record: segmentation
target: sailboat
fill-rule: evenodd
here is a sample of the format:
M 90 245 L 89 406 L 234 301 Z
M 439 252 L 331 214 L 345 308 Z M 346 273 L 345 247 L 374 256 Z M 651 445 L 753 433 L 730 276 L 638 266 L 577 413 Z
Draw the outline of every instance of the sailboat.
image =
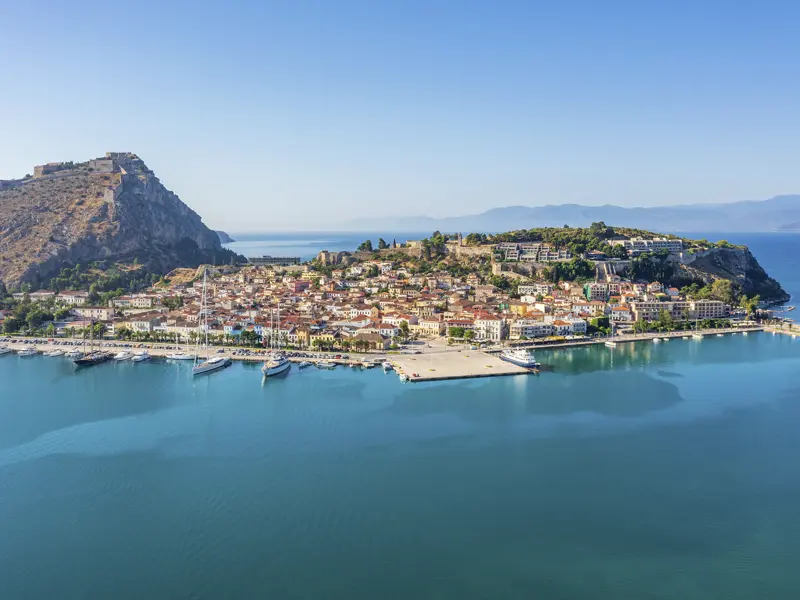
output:
M 274 326 L 272 310 L 270 313 L 270 346 L 271 350 L 261 369 L 261 371 L 264 377 L 274 376 L 285 372 L 289 370 L 291 365 L 289 361 L 280 351 L 280 334 L 281 330 L 280 325 L 280 305 L 279 303 L 277 317 L 277 329 L 278 335 L 277 348 L 274 341 L 276 328 Z
M 231 358 L 224 356 L 219 356 L 209 357 L 208 336 L 208 318 L 207 295 L 207 269 L 204 269 L 201 310 L 203 314 L 203 327 L 205 354 L 205 360 L 198 363 L 198 359 L 195 355 L 195 362 L 192 371 L 193 376 L 207 373 L 227 367 L 231 364 Z
M 101 350 L 94 350 L 94 341 L 93 337 L 94 325 L 93 319 L 90 323 L 90 349 L 88 353 L 85 352 L 85 347 L 86 341 L 84 338 L 84 355 L 74 360 L 74 364 L 79 367 L 90 366 L 108 361 L 112 358 L 112 354 Z
M 186 351 L 177 350 L 179 351 L 168 354 L 167 358 L 171 360 L 195 360 L 197 356 Z M 178 343 L 180 346 L 180 337 L 178 337 Z

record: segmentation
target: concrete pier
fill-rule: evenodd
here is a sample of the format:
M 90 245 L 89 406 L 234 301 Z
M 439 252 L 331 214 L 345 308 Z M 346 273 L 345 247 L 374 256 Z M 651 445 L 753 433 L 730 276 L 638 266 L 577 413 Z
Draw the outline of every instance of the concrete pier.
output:
M 388 358 L 398 373 L 408 375 L 411 381 L 433 381 L 468 378 L 519 375 L 527 375 L 533 372 L 500 359 L 496 356 L 479 351 L 461 350 L 463 351 L 434 352 L 416 355 L 393 355 Z

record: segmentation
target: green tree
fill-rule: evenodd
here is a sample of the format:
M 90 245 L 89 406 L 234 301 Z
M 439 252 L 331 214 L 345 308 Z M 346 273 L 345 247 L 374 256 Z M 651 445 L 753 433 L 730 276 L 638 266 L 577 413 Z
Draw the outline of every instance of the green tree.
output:
M 389 247 L 388 245 L 383 238 L 379 238 L 378 241 L 378 249 L 386 249 Z
M 403 337 L 408 339 L 409 333 L 409 325 L 407 321 L 402 319 L 399 325 L 399 328 Z
M 359 251 L 373 252 L 373 246 L 371 240 L 366 240 L 360 244 L 357 249 Z

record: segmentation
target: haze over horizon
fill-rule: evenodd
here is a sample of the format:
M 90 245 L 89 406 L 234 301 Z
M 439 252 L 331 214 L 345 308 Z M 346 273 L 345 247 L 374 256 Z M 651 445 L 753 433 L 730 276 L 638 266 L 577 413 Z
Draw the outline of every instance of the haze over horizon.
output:
M 800 131 L 796 116 L 800 86 L 794 74 L 800 6 L 785 1 L 745 5 L 677 1 L 661 7 L 630 1 L 534 6 L 530 3 L 400 2 L 378 6 L 369 2 L 140 2 L 135 6 L 94 1 L 71 3 L 44 1 L 0 5 L 0 65 L 5 81 L 0 100 L 0 179 L 22 177 L 36 164 L 64 160 L 85 160 L 110 151 L 133 151 L 212 228 L 233 231 L 335 228 L 360 217 L 416 216 L 445 217 L 475 214 L 500 206 L 562 204 L 651 206 L 764 199 L 800 191 L 796 144 Z

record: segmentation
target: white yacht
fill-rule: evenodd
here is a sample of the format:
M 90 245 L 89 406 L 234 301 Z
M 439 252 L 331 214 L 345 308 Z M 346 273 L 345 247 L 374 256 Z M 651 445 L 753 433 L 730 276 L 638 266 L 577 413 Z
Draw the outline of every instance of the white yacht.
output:
M 133 353 L 127 350 L 123 350 L 113 356 L 114 361 L 125 361 L 133 358 Z
M 333 369 L 337 366 L 335 362 L 333 360 L 327 359 L 323 359 L 325 360 L 320 360 L 317 364 L 318 369 L 319 368 L 326 369 Z
M 83 352 L 79 349 L 78 348 L 74 348 L 66 352 L 66 356 L 70 358 L 79 358 L 83 356 Z
M 535 356 L 532 350 L 521 348 L 515 349 L 506 349 L 500 353 L 500 358 L 505 361 L 526 368 L 534 368 L 539 366 L 539 363 L 535 360 Z
M 655 337 L 657 338 L 653 338 L 652 341 L 654 343 L 660 343 L 662 341 L 661 338 Z
M 286 372 L 290 369 L 291 364 L 287 358 L 280 352 L 281 340 L 280 341 L 281 333 L 280 304 L 278 304 L 277 315 L 277 320 L 271 310 L 270 312 L 270 346 L 271 350 L 262 366 L 261 371 L 264 377 L 269 377 L 281 374 Z
M 0 355 L 8 354 L 12 352 L 12 349 L 4 346 L 0 346 Z
M 203 374 L 227 367 L 231 364 L 231 359 L 225 356 L 214 356 L 194 366 L 192 370 L 192 374 L 195 375 Z
M 409 381 L 409 377 L 408 375 L 404 373 L 399 375 L 399 379 L 401 382 L 405 382 Z
M 373 361 L 365 359 L 361 362 L 361 366 L 368 369 L 371 368 L 375 367 L 376 365 Z
M 393 369 L 393 368 L 392 364 L 388 361 L 384 361 L 382 364 L 382 367 L 384 371 L 389 371 Z
M 613 348 L 617 346 L 617 343 L 609 340 L 604 342 L 604 345 L 608 347 Z
M 313 363 L 309 361 L 303 361 L 298 364 L 298 369 L 304 369 L 312 365 Z
M 60 349 L 56 349 L 43 353 L 43 356 L 48 357 L 57 357 L 62 356 L 64 355 L 64 351 Z
M 35 347 L 31 346 L 26 346 L 17 351 L 17 354 L 22 357 L 27 357 L 37 355 L 38 351 Z
M 166 358 L 170 360 L 178 360 L 176 361 L 190 360 L 194 361 L 196 359 L 196 355 L 185 352 L 178 352 L 172 353 L 167 355 Z
M 132 360 L 134 362 L 142 362 L 150 360 L 151 357 L 148 351 L 144 350 L 142 351 L 138 351 L 133 355 Z
M 204 344 L 206 356 L 204 361 L 198 363 L 198 356 L 195 357 L 195 363 L 192 369 L 193 376 L 209 373 L 229 366 L 232 362 L 230 358 L 223 355 L 218 355 L 213 357 L 209 357 L 208 337 L 208 317 L 207 294 L 207 269 L 204 269 L 201 310 L 203 316 Z
M 266 377 L 274 376 L 287 371 L 290 369 L 291 365 L 290 361 L 280 352 L 270 353 L 265 361 L 261 369 L 263 375 Z

